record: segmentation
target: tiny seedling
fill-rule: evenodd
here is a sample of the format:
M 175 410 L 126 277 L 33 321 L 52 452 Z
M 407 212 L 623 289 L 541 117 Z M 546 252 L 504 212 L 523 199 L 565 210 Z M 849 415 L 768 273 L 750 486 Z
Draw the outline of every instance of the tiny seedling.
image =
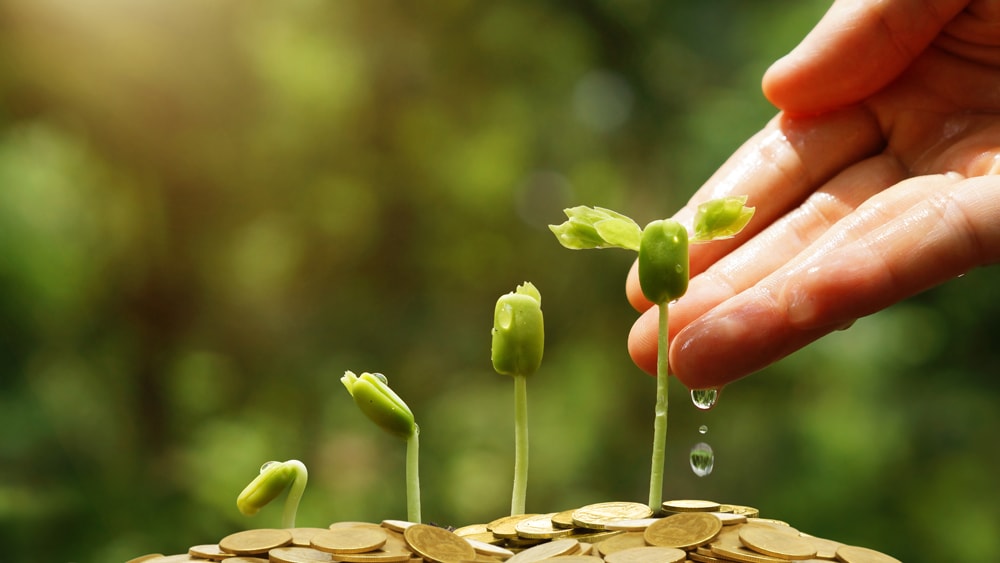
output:
M 743 196 L 712 200 L 699 206 L 694 219 L 693 232 L 690 238 L 686 228 L 674 219 L 655 220 L 642 229 L 629 217 L 607 209 L 580 206 L 564 210 L 568 220 L 561 224 L 549 226 L 562 245 L 570 249 L 621 248 L 638 252 L 638 263 L 640 286 L 644 296 L 658 307 L 659 318 L 658 329 L 657 388 L 649 498 L 649 508 L 658 513 L 661 505 L 665 442 L 667 429 L 669 354 L 668 310 L 670 302 L 679 298 L 686 292 L 689 280 L 689 243 L 696 243 L 732 237 L 741 231 L 752 217 L 754 209 L 745 205 L 747 198 Z
M 263 507 L 276 498 L 288 487 L 289 492 L 285 502 L 282 520 L 282 528 L 294 528 L 297 510 L 308 479 L 308 473 L 304 464 L 297 460 L 289 460 L 284 462 L 270 461 L 263 464 L 258 475 L 239 495 L 237 501 L 237 506 L 241 513 L 248 516 L 254 515 Z
M 537 370 L 541 362 L 544 348 L 544 328 L 540 293 L 532 283 L 527 282 L 517 287 L 515 291 L 499 297 L 495 308 L 491 355 L 493 366 L 498 373 L 513 376 L 515 384 L 515 463 L 511 510 L 511 515 L 524 515 L 526 498 L 528 462 L 528 435 L 526 377 Z
M 405 403 L 388 385 L 387 378 L 379 373 L 363 373 L 359 376 L 348 370 L 341 380 L 363 413 L 384 430 L 405 440 L 407 445 L 406 466 L 407 517 L 410 522 L 421 523 L 420 489 L 419 482 L 419 428 L 410 409 Z

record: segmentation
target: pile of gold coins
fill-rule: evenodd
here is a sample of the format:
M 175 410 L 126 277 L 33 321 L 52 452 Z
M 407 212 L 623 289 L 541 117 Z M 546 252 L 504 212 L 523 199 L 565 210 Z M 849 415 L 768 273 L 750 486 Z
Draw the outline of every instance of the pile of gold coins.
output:
M 664 501 L 662 513 L 655 518 L 647 505 L 630 502 L 605 502 L 557 513 L 510 516 L 487 523 L 452 529 L 389 519 L 379 524 L 359 522 L 338 522 L 326 528 L 254 529 L 231 534 L 215 544 L 193 545 L 186 554 L 170 555 L 152 554 L 132 559 L 126 563 L 162 563 L 224 561 L 228 563 L 332 563 L 531 563 L 559 557 L 558 563 L 726 563 L 778 563 L 790 561 L 839 561 L 843 563 L 900 563 L 897 559 L 870 549 L 852 546 L 802 533 L 784 522 L 760 517 L 755 508 L 697 500 Z

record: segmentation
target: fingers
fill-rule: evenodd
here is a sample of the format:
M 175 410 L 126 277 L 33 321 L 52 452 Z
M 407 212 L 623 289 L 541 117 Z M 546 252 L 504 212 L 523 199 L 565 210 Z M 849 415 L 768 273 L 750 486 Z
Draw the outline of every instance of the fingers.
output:
M 851 107 L 819 117 L 793 119 L 779 114 L 761 131 L 745 143 L 708 181 L 674 217 L 683 224 L 690 225 L 698 205 L 711 199 L 737 195 L 748 195 L 748 205 L 756 207 L 755 215 L 743 233 L 732 239 L 705 244 L 692 245 L 690 255 L 692 276 L 696 275 L 807 198 L 809 194 L 840 170 L 880 150 L 883 144 L 882 135 L 876 120 L 862 107 Z M 639 311 L 647 310 L 651 304 L 643 297 L 634 266 L 626 285 L 626 294 L 631 304 Z
M 802 42 L 786 56 L 774 63 L 764 76 L 763 89 L 766 97 L 782 110 L 794 115 L 813 115 L 859 102 L 878 91 L 895 79 L 940 33 L 945 26 L 969 4 L 969 0 L 838 0 Z
M 692 279 L 687 294 L 671 306 L 670 319 L 671 338 L 691 322 L 717 305 L 751 287 L 784 265 L 819 238 L 835 223 L 852 212 L 866 200 L 902 179 L 905 172 L 893 157 L 881 155 L 866 160 L 847 169 L 810 196 L 801 206 L 781 218 L 745 244 L 717 262 L 706 271 Z M 629 336 L 629 349 L 634 361 L 649 372 L 655 371 L 658 322 L 656 309 L 650 309 L 636 321 Z
M 921 177 L 901 183 L 875 197 L 841 221 L 781 269 L 690 322 L 673 340 L 670 353 L 672 371 L 690 388 L 718 387 L 760 369 L 826 334 L 857 319 L 956 276 L 976 266 L 1000 262 L 1000 203 L 995 198 L 1000 182 L 996 176 L 967 179 L 953 174 Z

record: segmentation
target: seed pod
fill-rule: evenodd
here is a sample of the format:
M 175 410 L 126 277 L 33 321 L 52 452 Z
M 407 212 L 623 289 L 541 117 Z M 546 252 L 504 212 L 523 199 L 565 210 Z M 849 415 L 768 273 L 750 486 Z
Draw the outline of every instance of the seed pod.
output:
M 359 376 L 348 370 L 341 380 L 362 412 L 380 427 L 390 433 L 405 439 L 413 435 L 416 430 L 416 425 L 412 412 L 402 399 L 388 387 L 385 377 L 380 374 L 364 373 Z
M 653 303 L 662 304 L 678 298 L 686 292 L 689 279 L 688 234 L 684 226 L 672 219 L 652 221 L 643 229 L 638 258 L 638 271 L 641 289 L 645 297 Z
M 503 295 L 497 301 L 492 332 L 492 363 L 498 373 L 509 375 L 528 375 L 537 370 L 541 363 L 544 346 L 544 328 L 543 317 L 540 305 L 541 297 L 536 287 L 529 282 L 525 282 L 514 292 Z
M 739 233 L 747 224 L 754 214 L 754 208 L 745 206 L 748 196 L 733 196 L 729 197 L 711 200 L 699 205 L 694 220 L 694 234 L 691 242 L 704 242 L 732 237 Z
M 258 476 L 242 491 L 237 500 L 237 506 L 241 513 L 248 516 L 254 515 L 263 507 L 276 498 L 298 478 L 306 479 L 306 470 L 304 465 L 295 459 L 284 462 L 269 461 L 263 465 Z

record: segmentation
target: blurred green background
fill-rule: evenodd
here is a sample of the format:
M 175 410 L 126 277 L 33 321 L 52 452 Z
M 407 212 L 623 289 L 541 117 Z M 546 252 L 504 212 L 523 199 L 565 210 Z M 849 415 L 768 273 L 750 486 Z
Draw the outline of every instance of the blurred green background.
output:
M 234 499 L 266 460 L 302 459 L 312 471 L 298 524 L 404 517 L 403 444 L 364 420 L 338 380 L 344 370 L 381 371 L 413 409 L 421 426 L 424 520 L 456 525 L 492 520 L 508 511 L 513 459 L 512 382 L 490 368 L 489 332 L 495 298 L 529 279 L 542 290 L 548 337 L 545 363 L 529 383 L 531 450 L 528 511 L 551 512 L 602 500 L 646 500 L 654 380 L 639 373 L 626 355 L 625 339 L 634 316 L 622 293 L 631 255 L 615 251 L 574 253 L 561 248 L 544 225 L 562 221 L 561 208 L 582 203 L 620 209 L 643 223 L 670 214 L 741 143 L 774 113 L 758 90 L 763 70 L 805 35 L 826 9 L 826 1 L 756 0 L 485 2 L 296 1 L 5 0 L 0 5 L 0 538 L 4 561 L 120 561 L 148 552 L 177 553 L 243 528 L 278 526 L 279 505 L 248 519 L 237 512 Z M 868 319 L 726 389 L 715 411 L 696 412 L 680 385 L 673 385 L 665 498 L 706 498 L 752 506 L 816 535 L 884 550 L 905 561 L 972 561 L 1000 549 L 1000 486 L 998 482 L 1000 271 L 982 269 Z M 715 473 L 698 479 L 688 467 L 687 452 L 703 439 L 716 449 Z

